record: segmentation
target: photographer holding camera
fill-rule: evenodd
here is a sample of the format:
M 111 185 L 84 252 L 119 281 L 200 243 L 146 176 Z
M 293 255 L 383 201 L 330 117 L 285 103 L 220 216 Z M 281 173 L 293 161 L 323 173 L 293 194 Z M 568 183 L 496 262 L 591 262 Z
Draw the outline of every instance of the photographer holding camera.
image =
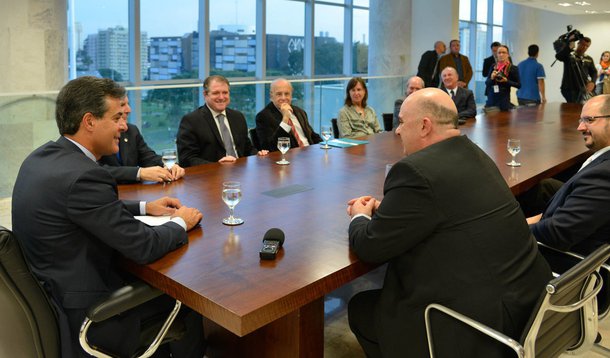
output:
M 512 106 L 510 100 L 511 87 L 521 88 L 521 86 L 518 68 L 512 65 L 509 59 L 509 51 L 508 47 L 504 45 L 500 45 L 496 51 L 497 61 L 488 75 L 486 82 L 487 101 L 485 107 L 486 110 L 497 109 L 504 111 L 510 110 Z
M 564 63 L 564 68 L 561 88 L 561 92 L 567 103 L 582 103 L 593 96 L 597 74 L 594 61 L 591 57 L 585 54 L 591 43 L 591 39 L 583 35 L 577 30 L 572 30 L 572 26 L 568 26 L 568 33 L 561 36 L 554 43 L 556 53 L 555 58 Z M 578 47 L 574 46 L 578 39 Z

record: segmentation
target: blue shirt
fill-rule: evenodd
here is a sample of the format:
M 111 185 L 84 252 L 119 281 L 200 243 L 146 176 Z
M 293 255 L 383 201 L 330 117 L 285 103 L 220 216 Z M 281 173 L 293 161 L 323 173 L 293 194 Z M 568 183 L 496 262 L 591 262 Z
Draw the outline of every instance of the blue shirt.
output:
M 533 57 L 529 57 L 529 58 L 519 63 L 518 66 L 521 84 L 521 88 L 517 90 L 517 98 L 530 100 L 541 101 L 539 90 L 538 79 L 545 79 L 545 74 L 543 66 Z

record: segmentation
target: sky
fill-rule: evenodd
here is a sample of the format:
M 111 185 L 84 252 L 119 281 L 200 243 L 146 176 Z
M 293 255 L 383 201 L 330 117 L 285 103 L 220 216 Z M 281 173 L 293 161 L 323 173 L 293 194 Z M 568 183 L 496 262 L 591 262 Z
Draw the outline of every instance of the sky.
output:
M 150 37 L 169 36 L 179 36 L 197 30 L 198 0 L 181 0 L 177 1 L 157 0 L 141 0 L 141 27 Z M 75 19 L 82 27 L 82 42 L 88 34 L 95 33 L 99 30 L 119 25 L 127 27 L 128 21 L 128 0 L 74 0 Z M 304 6 L 302 2 L 286 0 L 267 0 L 267 33 L 274 34 L 286 34 L 298 36 L 303 36 L 304 28 Z M 255 26 L 256 0 L 210 0 L 210 30 L 216 30 L 222 25 L 238 25 Z M 329 37 L 334 37 L 339 41 L 343 41 L 343 9 L 320 4 L 316 5 L 315 26 L 316 37 L 321 31 L 328 32 Z M 357 11 L 354 23 L 354 40 L 362 40 L 363 34 L 368 39 L 368 26 L 358 26 L 359 23 L 365 24 L 366 16 L 362 16 L 363 11 Z M 369 4 L 367 0 L 356 0 L 355 3 Z M 341 2 L 341 0 L 330 0 L 330 2 Z

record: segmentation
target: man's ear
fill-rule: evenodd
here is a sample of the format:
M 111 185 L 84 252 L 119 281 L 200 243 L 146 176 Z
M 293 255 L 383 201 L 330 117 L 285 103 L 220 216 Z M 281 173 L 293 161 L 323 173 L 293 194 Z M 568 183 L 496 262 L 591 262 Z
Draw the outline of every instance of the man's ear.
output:
M 421 124 L 421 128 L 420 133 L 421 137 L 425 137 L 429 135 L 432 131 L 433 127 L 433 124 L 431 119 L 427 117 L 423 117 Z
M 83 116 L 80 127 L 88 131 L 92 131 L 95 125 L 94 123 L 96 120 L 92 113 L 88 112 Z

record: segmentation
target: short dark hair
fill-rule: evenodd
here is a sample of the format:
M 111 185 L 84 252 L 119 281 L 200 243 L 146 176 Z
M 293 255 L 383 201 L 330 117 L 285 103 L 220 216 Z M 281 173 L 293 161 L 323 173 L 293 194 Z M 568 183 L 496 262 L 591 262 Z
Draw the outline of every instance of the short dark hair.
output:
M 72 135 L 78 132 L 82 119 L 86 113 L 90 113 L 97 118 L 102 118 L 108 109 L 106 100 L 108 96 L 115 99 L 122 99 L 126 94 L 125 88 L 110 79 L 87 76 L 83 76 L 70 81 L 61 89 L 57 97 L 55 115 L 58 128 L 61 135 Z
M 497 47 L 501 45 L 501 43 L 497 41 L 493 41 L 490 47 L 490 48 Z
M 590 43 L 589 44 L 592 42 L 591 38 L 587 37 L 583 37 L 579 42 L 582 41 L 586 43 Z
M 211 75 L 206 78 L 203 83 L 203 88 L 204 94 L 208 92 L 210 84 L 214 81 L 224 83 L 230 88 L 230 84 L 228 80 L 228 79 L 221 75 Z
M 538 55 L 539 51 L 539 46 L 535 44 L 531 44 L 533 45 L 528 46 L 528 56 L 531 57 Z
M 450 41 L 450 48 L 454 42 L 458 42 L 459 44 L 460 40 L 458 39 L 454 39 Z
M 361 84 L 365 92 L 364 96 L 362 100 L 362 107 L 365 108 L 366 106 L 366 102 L 368 98 L 368 91 L 364 79 L 360 77 L 353 77 L 348 83 L 346 89 L 346 96 L 344 104 L 349 106 L 353 105 L 349 92 L 352 89 L 359 83 Z

